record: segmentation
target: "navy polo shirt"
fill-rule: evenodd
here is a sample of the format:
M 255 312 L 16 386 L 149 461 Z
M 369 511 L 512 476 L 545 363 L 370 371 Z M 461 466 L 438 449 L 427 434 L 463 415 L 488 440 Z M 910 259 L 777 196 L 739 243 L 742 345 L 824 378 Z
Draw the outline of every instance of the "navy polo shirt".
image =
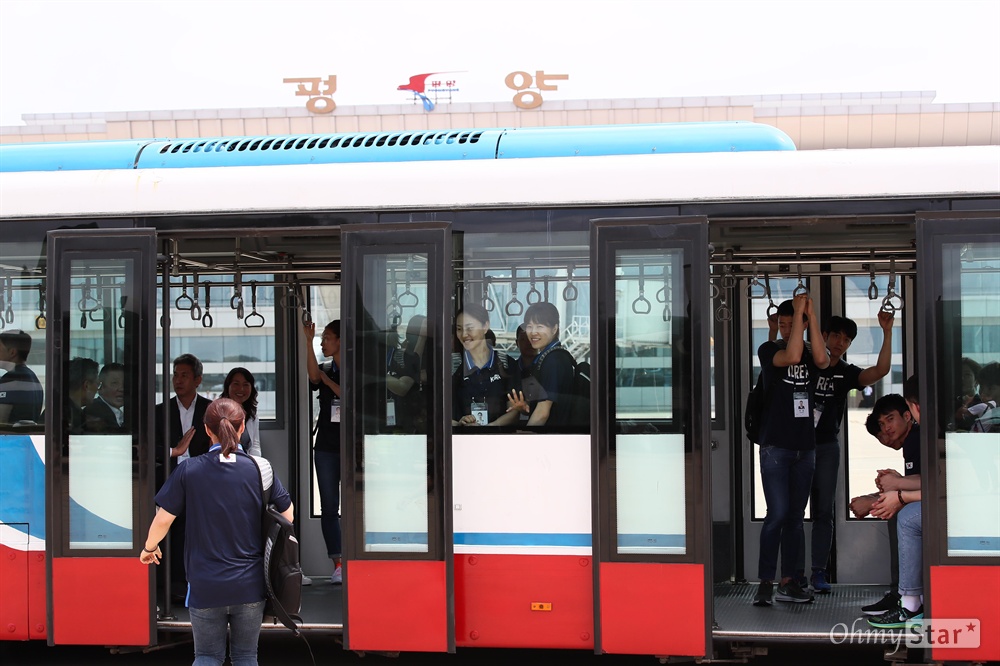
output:
M 244 452 L 237 449 L 226 462 L 221 459 L 220 448 L 217 444 L 207 454 L 189 459 L 179 464 L 155 497 L 156 504 L 176 516 L 185 515 L 184 563 L 190 588 L 189 608 L 212 608 L 263 601 L 265 597 L 261 519 L 263 503 L 259 470 Z M 290 495 L 274 475 L 271 492 L 271 501 L 279 511 L 287 510 L 291 503 Z

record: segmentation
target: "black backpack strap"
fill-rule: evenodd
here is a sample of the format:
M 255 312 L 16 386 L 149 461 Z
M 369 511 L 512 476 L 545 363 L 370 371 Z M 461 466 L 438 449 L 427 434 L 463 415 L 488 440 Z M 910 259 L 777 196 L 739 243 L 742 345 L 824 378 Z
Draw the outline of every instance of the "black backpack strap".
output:
M 289 614 L 277 598 L 270 593 L 271 587 L 269 580 L 270 573 L 265 565 L 265 581 L 268 592 L 268 599 L 275 617 L 296 636 L 299 636 L 300 632 L 297 622 L 302 622 L 300 617 Z M 263 483 L 263 478 L 259 462 L 252 456 L 248 456 L 257 469 L 262 496 L 262 521 L 267 514 L 271 489 L 273 486 L 273 482 L 265 491 Z M 262 535 L 265 540 L 265 550 L 267 547 L 267 541 L 269 534 Z

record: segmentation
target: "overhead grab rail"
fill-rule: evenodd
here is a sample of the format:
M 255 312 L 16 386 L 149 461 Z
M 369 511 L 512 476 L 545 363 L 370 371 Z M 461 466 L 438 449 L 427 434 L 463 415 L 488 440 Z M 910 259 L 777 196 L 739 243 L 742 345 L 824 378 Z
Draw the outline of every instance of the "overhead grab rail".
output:
M 265 321 L 264 316 L 257 312 L 257 281 L 251 281 L 251 313 L 244 318 L 244 323 L 247 328 L 259 328 L 265 326 Z
M 644 262 L 639 261 L 639 273 L 638 278 L 639 294 L 632 304 L 632 311 L 636 314 L 644 315 L 651 312 L 651 304 L 644 295 L 645 287 Z
M 516 268 L 512 267 L 511 270 L 511 290 L 512 292 L 510 300 L 505 304 L 505 311 L 508 316 L 518 316 L 522 314 L 524 310 L 524 305 L 518 300 L 517 289 L 517 283 Z
M 198 272 L 193 272 L 193 297 L 190 312 L 192 321 L 199 321 L 202 317 L 202 309 L 199 303 L 199 285 Z
M 201 325 L 206 328 L 212 328 L 214 321 L 210 312 L 211 304 L 211 289 L 212 283 L 209 281 L 204 282 L 205 294 L 205 307 L 204 312 L 201 318 Z
M 877 300 L 879 296 L 879 289 L 876 283 L 875 272 L 875 253 L 873 249 L 871 252 L 871 260 L 869 264 L 870 274 L 870 284 L 868 290 L 868 296 L 869 300 Z
M 881 305 L 881 311 L 891 314 L 903 309 L 904 303 L 902 296 L 897 293 L 895 289 L 896 278 L 895 263 L 895 258 L 890 256 L 890 267 L 889 278 L 885 296 Z M 892 302 L 898 300 L 898 304 Z
M 38 286 L 38 291 L 39 297 L 38 304 L 39 314 L 35 319 L 35 325 L 37 330 L 44 330 L 47 326 L 45 290 L 45 285 L 40 283 Z

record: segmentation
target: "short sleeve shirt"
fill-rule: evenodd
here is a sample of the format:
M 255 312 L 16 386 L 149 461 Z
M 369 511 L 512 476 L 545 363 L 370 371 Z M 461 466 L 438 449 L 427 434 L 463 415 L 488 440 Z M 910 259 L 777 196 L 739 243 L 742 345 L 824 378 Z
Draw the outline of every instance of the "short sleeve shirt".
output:
M 767 392 L 767 401 L 763 411 L 761 427 L 761 444 L 793 450 L 811 450 L 815 448 L 815 427 L 813 409 L 817 370 L 808 347 L 804 348 L 801 362 L 785 367 L 776 367 L 773 363 L 774 355 L 785 346 L 784 341 L 776 342 L 768 341 L 759 346 L 758 353 Z
M 818 443 L 829 443 L 837 440 L 845 412 L 847 396 L 850 391 L 863 388 L 858 381 L 862 370 L 858 366 L 841 361 L 817 372 L 814 407 L 820 414 L 816 429 L 816 439 Z
M 548 400 L 553 402 L 546 426 L 564 426 L 570 424 L 571 418 L 575 363 L 570 352 L 557 343 L 548 353 L 543 352 L 533 360 L 530 378 L 522 380 L 522 388 L 531 410 L 534 410 L 538 402 Z
M 184 565 L 190 588 L 189 606 L 195 608 L 209 608 L 257 602 L 265 598 L 261 520 L 263 505 L 260 476 L 256 465 L 239 449 L 224 462 L 219 449 L 214 447 L 207 454 L 192 458 L 177 467 L 155 497 L 156 504 L 176 516 L 185 515 Z M 270 500 L 279 511 L 287 510 L 291 502 L 290 496 L 277 477 L 273 476 Z
M 43 404 L 43 391 L 40 383 L 34 372 L 25 364 L 18 364 L 0 378 L 0 404 L 6 404 L 12 407 L 8 417 L 9 423 L 14 423 L 24 420 L 39 423 Z
M 462 354 L 462 366 L 453 374 L 453 420 L 459 420 L 464 416 L 472 413 L 472 404 L 482 401 L 487 405 L 488 419 L 492 422 L 507 412 L 507 397 L 510 391 L 520 386 L 520 374 L 508 356 L 502 352 L 491 350 L 490 358 L 483 368 L 476 366 L 468 352 Z
M 339 399 L 330 387 L 325 383 L 321 381 L 317 383 L 310 383 L 310 390 L 318 392 L 319 410 L 314 450 L 339 453 L 340 449 L 340 421 L 333 421 L 334 405 Z M 340 369 L 332 359 L 321 365 L 320 371 L 327 375 L 334 383 L 341 385 Z

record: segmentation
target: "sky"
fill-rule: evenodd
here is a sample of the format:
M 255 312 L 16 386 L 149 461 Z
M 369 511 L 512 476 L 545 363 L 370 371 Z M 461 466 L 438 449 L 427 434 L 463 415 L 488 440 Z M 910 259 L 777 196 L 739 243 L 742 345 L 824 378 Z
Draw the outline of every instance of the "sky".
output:
M 443 72 L 458 83 L 453 102 L 499 102 L 514 98 L 504 79 L 512 71 L 568 75 L 568 79 L 551 81 L 558 89 L 542 93 L 549 100 L 936 90 L 938 103 L 1000 102 L 1000 0 L 799 0 L 795 1 L 559 0 L 0 0 L 0 125 L 22 125 L 21 114 L 304 106 L 287 78 L 336 76 L 336 105 L 411 103 L 412 95 L 396 89 L 416 73 Z

